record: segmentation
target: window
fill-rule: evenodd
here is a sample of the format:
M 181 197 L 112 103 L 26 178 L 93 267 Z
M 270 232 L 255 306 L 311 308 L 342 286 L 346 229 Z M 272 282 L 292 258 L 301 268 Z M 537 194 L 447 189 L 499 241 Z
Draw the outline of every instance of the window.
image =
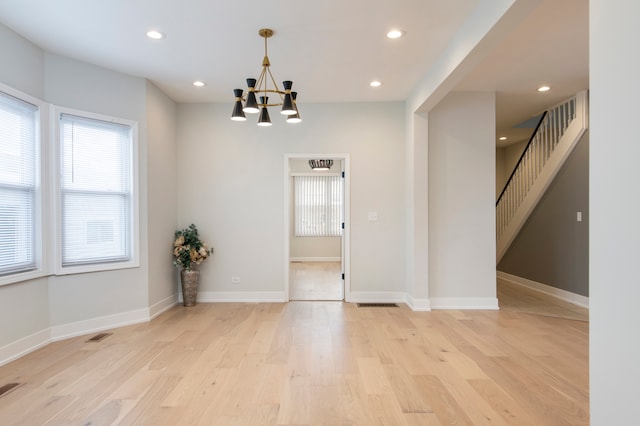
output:
M 39 185 L 39 107 L 0 91 L 0 276 L 30 271 L 37 269 L 36 243 L 36 231 Z
M 132 124 L 113 120 L 109 121 L 61 112 L 59 116 L 59 140 L 60 180 L 59 186 L 60 220 L 60 260 L 62 268 L 86 265 L 106 265 L 133 261 L 134 233 L 133 161 L 135 128 Z M 105 269 L 109 267 L 94 267 L 90 270 Z
M 340 176 L 294 176 L 295 222 L 295 235 L 308 237 L 340 236 L 342 227 L 342 182 Z

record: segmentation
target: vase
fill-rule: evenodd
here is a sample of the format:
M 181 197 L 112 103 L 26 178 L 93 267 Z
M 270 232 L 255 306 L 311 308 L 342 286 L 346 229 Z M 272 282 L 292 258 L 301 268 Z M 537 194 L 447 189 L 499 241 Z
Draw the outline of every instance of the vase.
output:
M 190 270 L 183 269 L 180 273 L 181 277 L 182 290 L 183 296 L 183 303 L 185 307 L 190 307 L 196 305 L 197 293 L 200 271 L 192 269 Z

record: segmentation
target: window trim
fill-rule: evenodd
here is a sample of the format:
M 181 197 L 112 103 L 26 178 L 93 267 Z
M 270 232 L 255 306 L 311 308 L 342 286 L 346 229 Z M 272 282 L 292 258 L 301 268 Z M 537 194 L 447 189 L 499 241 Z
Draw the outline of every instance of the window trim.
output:
M 44 255 L 47 244 L 47 237 L 48 224 L 44 219 L 49 193 L 47 185 L 43 184 L 48 171 L 47 164 L 48 154 L 47 149 L 48 145 L 48 104 L 39 99 L 4 84 L 0 83 L 0 92 L 36 106 L 38 110 L 36 133 L 36 187 L 34 223 L 34 244 L 35 268 L 28 271 L 11 273 L 0 276 L 0 286 L 7 285 L 48 276 L 48 258 Z
M 51 157 L 51 168 L 55 174 L 55 179 L 52 179 L 54 187 L 52 191 L 51 204 L 53 208 L 52 221 L 53 236 L 52 259 L 55 275 L 63 275 L 133 268 L 140 266 L 139 209 L 139 159 L 138 123 L 134 121 L 95 113 L 62 107 L 54 106 L 51 110 L 50 120 L 52 124 L 50 132 L 55 141 L 54 145 L 54 153 Z M 67 114 L 85 118 L 129 126 L 131 130 L 132 141 L 131 146 L 131 182 L 130 207 L 131 211 L 129 224 L 130 228 L 131 257 L 129 260 L 100 263 L 91 263 L 68 266 L 62 266 L 62 237 L 61 174 L 61 167 L 60 156 L 61 152 L 60 125 L 60 118 L 62 114 Z

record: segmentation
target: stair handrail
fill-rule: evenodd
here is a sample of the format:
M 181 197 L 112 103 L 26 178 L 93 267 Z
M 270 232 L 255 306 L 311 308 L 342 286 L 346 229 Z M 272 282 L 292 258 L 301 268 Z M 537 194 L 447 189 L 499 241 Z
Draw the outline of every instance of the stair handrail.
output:
M 526 154 L 537 134 L 549 110 L 545 110 L 542 115 L 535 128 L 529 140 L 513 170 L 511 174 L 503 188 L 496 202 L 497 207 L 502 197 L 506 191 L 513 178 L 524 158 Z

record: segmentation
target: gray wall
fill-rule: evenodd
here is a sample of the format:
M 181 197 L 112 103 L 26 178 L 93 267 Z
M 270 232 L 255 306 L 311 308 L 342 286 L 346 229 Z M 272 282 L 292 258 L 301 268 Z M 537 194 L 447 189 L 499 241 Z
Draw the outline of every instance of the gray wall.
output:
M 203 292 L 284 292 L 285 239 L 290 237 L 284 223 L 286 194 L 284 190 L 286 154 L 350 154 L 350 227 L 351 291 L 383 291 L 394 292 L 404 290 L 404 182 L 402 172 L 404 165 L 404 105 L 400 102 L 375 103 L 305 104 L 303 122 L 293 126 L 275 118 L 272 128 L 259 128 L 252 119 L 242 123 L 229 120 L 229 104 L 179 104 L 178 109 L 178 221 L 182 224 L 196 223 L 204 238 L 216 248 L 214 256 L 202 265 L 200 284 Z M 378 211 L 378 222 L 368 222 L 367 212 Z M 231 284 L 231 276 L 240 276 L 239 284 Z M 379 172 L 388 169 L 400 171 L 390 174 Z
M 640 147 L 637 128 L 640 92 L 640 62 L 637 57 L 637 43 L 640 38 L 638 19 L 640 15 L 640 2 L 621 0 L 589 0 L 590 20 L 590 173 L 590 299 L 589 349 L 590 421 L 592 425 L 623 425 L 633 423 L 638 417 L 638 384 L 640 380 L 640 340 L 637 333 L 640 322 L 637 303 L 640 299 L 640 280 L 637 275 L 640 256 L 640 229 L 638 225 L 640 168 L 638 162 Z
M 49 325 L 49 295 L 46 276 L 41 278 L 8 285 L 0 286 L 0 348 L 11 343 L 28 337 L 47 329 Z M 3 60 L 0 69 L 0 82 L 33 96 L 44 99 L 44 53 L 37 47 L 0 24 L 0 56 Z
M 504 272 L 584 296 L 589 296 L 588 258 L 589 252 L 589 216 L 588 211 L 589 193 L 589 136 L 587 132 L 578 143 L 547 191 L 498 265 L 498 270 Z M 576 215 L 578 211 L 582 211 L 582 222 L 577 222 Z
M 147 81 L 147 136 L 148 212 L 146 223 L 142 221 L 140 226 L 148 226 L 149 304 L 153 314 L 167 304 L 176 294 L 178 281 L 177 270 L 173 265 L 172 247 L 174 234 L 177 223 L 177 164 L 175 160 L 177 153 L 176 141 L 177 121 L 177 105 L 156 86 Z
M 175 271 L 171 266 L 171 244 L 177 221 L 176 202 L 177 197 L 175 151 L 176 105 L 147 80 L 122 74 L 93 65 L 44 52 L 6 27 L 0 24 L 0 56 L 7 59 L 0 68 L 0 82 L 44 101 L 58 105 L 137 121 L 139 138 L 139 190 L 138 195 L 140 219 L 139 243 L 140 247 L 140 267 L 92 273 L 54 276 L 52 268 L 47 269 L 43 277 L 0 286 L 0 322 L 6 326 L 0 327 L 0 361 L 48 341 L 51 335 L 72 334 L 123 321 L 139 322 L 177 300 L 177 284 Z M 49 210 L 45 210 L 45 241 L 51 238 L 47 220 L 51 215 Z M 50 256 L 49 246 L 45 246 L 45 257 Z M 154 181 L 153 190 L 148 192 L 151 183 L 150 178 Z M 154 248 L 148 247 L 150 241 Z
M 46 101 L 66 107 L 138 121 L 139 214 L 141 219 L 139 232 L 140 250 L 140 267 L 82 274 L 62 275 L 51 275 L 49 279 L 50 311 L 51 325 L 56 326 L 84 321 L 94 318 L 143 309 L 148 306 L 148 260 L 146 219 L 147 215 L 147 183 L 146 156 L 147 152 L 146 135 L 147 131 L 146 116 L 146 81 L 140 78 L 129 76 L 79 61 L 47 53 L 45 57 L 45 93 Z

